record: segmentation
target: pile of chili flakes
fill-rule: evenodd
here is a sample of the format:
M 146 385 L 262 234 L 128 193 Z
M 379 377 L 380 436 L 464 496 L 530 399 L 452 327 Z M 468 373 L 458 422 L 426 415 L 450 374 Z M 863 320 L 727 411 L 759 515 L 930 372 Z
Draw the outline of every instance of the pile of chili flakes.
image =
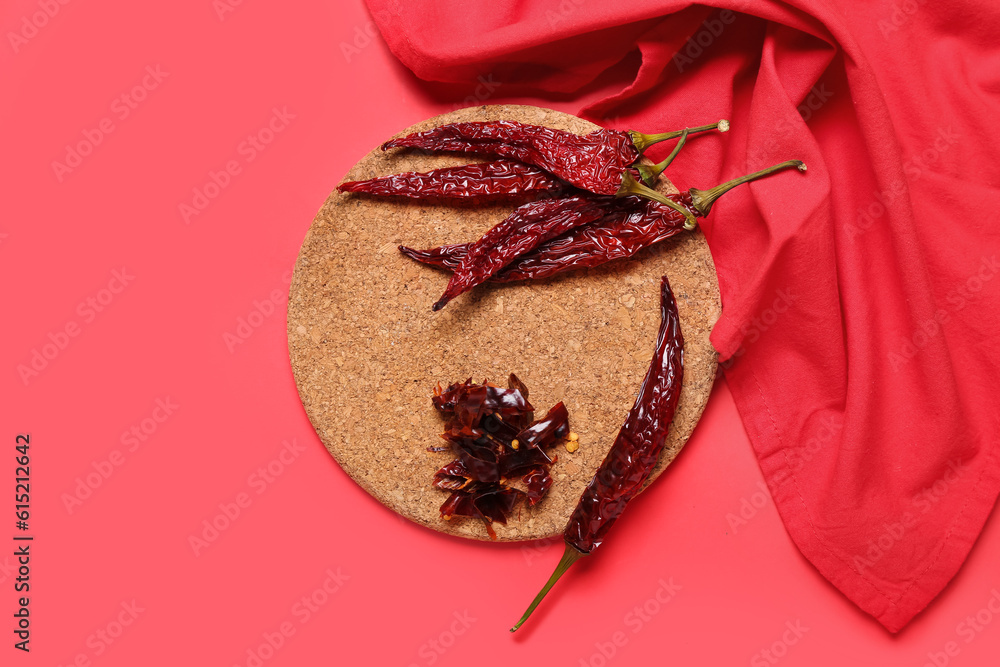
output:
M 506 525 L 515 507 L 525 499 L 532 507 L 544 497 L 552 484 L 549 468 L 557 459 L 546 451 L 569 435 L 568 412 L 560 401 L 542 419 L 534 420 L 534 409 L 528 401 L 528 388 L 512 372 L 506 390 L 485 380 L 481 385 L 473 384 L 471 378 L 462 383 L 454 383 L 444 390 L 438 384 L 432 398 L 433 405 L 447 420 L 442 437 L 449 445 L 426 448 L 432 452 L 452 451 L 458 457 L 435 473 L 433 486 L 451 493 L 439 510 L 445 520 L 455 516 L 473 517 L 483 521 L 491 538 L 496 539 L 493 521 Z M 510 485 L 518 478 L 525 490 Z

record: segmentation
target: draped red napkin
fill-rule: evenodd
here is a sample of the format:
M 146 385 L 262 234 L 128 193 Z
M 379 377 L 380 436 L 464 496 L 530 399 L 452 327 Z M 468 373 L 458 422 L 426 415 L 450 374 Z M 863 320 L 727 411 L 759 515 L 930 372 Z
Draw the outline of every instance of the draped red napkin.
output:
M 392 51 L 421 79 L 478 85 L 586 96 L 631 68 L 631 85 L 581 111 L 608 126 L 654 133 L 729 117 L 731 133 L 693 138 L 667 174 L 680 188 L 705 187 L 786 159 L 804 159 L 808 173 L 786 172 L 728 193 L 702 223 L 717 265 L 724 311 L 711 337 L 777 508 L 795 544 L 826 578 L 891 631 L 898 631 L 939 593 L 960 567 L 993 507 L 1000 487 L 997 393 L 1000 319 L 1000 237 L 996 228 L 1000 202 L 1000 134 L 994 126 L 1000 113 L 1000 7 L 985 1 L 714 0 L 714 9 L 677 1 L 499 0 L 479 5 L 458 0 L 368 0 L 368 5 Z

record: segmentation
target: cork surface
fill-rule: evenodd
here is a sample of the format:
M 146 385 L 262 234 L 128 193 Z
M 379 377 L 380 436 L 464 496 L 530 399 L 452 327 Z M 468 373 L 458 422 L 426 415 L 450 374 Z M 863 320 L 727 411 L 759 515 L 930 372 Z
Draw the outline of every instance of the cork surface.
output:
M 540 539 L 560 534 L 581 493 L 605 455 L 633 403 L 651 357 L 659 322 L 659 280 L 666 273 L 677 298 L 685 344 L 685 371 L 681 399 L 666 447 L 652 479 L 656 478 L 684 446 L 703 410 L 715 377 L 716 357 L 708 336 L 721 311 L 714 264 L 700 230 L 645 249 L 632 258 L 542 281 L 479 286 L 434 314 L 430 308 L 446 286 L 449 274 L 413 262 L 397 252 L 399 243 L 419 248 L 474 240 L 514 210 L 512 205 L 454 207 L 427 203 L 368 198 L 333 192 L 317 215 L 303 243 L 295 267 L 288 308 L 288 334 L 291 363 L 301 400 L 319 437 L 343 469 L 374 498 L 406 518 L 441 532 L 476 539 L 490 539 L 480 521 L 469 519 L 441 520 L 438 510 L 448 494 L 431 486 L 434 471 L 454 458 L 448 453 L 428 453 L 426 446 L 439 443 L 443 423 L 430 402 L 432 386 L 471 378 L 505 384 L 508 373 L 515 372 L 529 388 L 536 414 L 541 415 L 560 399 L 567 405 L 572 430 L 579 434 L 581 447 L 572 455 L 557 445 L 558 460 L 550 469 L 555 482 L 546 498 L 532 509 L 523 505 L 506 526 L 494 525 L 500 541 Z M 537 107 L 498 105 L 463 109 L 418 123 L 400 135 L 451 122 L 508 119 L 586 134 L 598 127 L 574 116 Z M 422 171 L 474 161 L 467 156 L 430 155 L 422 152 L 381 151 L 376 148 L 345 175 L 344 180 L 357 180 L 404 171 Z M 677 192 L 661 177 L 661 192 Z

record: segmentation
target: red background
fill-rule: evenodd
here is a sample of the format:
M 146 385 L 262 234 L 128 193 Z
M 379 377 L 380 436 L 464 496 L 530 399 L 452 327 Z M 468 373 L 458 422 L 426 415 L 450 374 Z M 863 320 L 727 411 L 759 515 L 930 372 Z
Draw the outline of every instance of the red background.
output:
M 596 559 L 578 565 L 517 636 L 507 632 L 558 560 L 561 545 L 493 545 L 459 541 L 407 523 L 376 503 L 344 474 L 319 443 L 300 405 L 288 363 L 284 312 L 289 272 L 313 215 L 350 166 L 385 138 L 416 121 L 463 105 L 472 91 L 423 85 L 386 50 L 361 2 L 214 5 L 208 0 L 174 3 L 167 8 L 103 1 L 60 4 L 16 0 L 0 9 L 4 214 L 0 220 L 0 263 L 4 324 L 0 458 L 6 459 L 0 537 L 13 550 L 14 435 L 31 434 L 31 653 L 13 650 L 14 559 L 0 554 L 0 595 L 4 664 L 257 664 L 249 651 L 267 665 L 355 664 L 408 665 L 592 664 L 988 665 L 1000 654 L 1000 608 L 1000 527 L 994 515 L 965 566 L 936 602 L 894 637 L 830 586 L 796 551 L 773 508 L 729 393 L 720 380 L 693 439 L 670 471 L 635 506 Z M 475 102 L 536 104 L 571 112 L 623 85 L 614 71 L 578 98 L 513 97 L 501 86 Z M 210 542 L 192 547 L 205 525 L 240 498 L 245 506 Z M 306 616 L 300 601 L 323 586 L 328 570 L 348 577 Z M 287 120 L 262 151 L 243 143 L 268 125 L 277 109 Z M 267 477 L 256 472 L 278 458 L 286 441 L 295 445 Z M 78 163 L 66 154 L 80 142 L 96 144 Z M 656 600 L 662 581 L 679 588 L 666 604 Z M 180 205 L 207 205 L 186 223 Z M 26 28 L 43 4 L 56 13 Z M 213 176 L 226 186 L 200 201 Z M 269 636 L 278 649 L 258 652 Z M 278 641 L 282 624 L 295 632 Z M 218 174 L 236 162 L 229 180 Z M 125 435 L 135 426 L 144 440 Z

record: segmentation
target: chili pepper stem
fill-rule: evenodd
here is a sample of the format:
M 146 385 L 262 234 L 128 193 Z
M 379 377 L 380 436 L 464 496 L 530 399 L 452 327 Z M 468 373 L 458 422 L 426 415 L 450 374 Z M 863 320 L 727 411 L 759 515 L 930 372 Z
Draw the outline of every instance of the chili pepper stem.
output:
M 580 551 L 567 542 L 564 553 L 555 570 L 545 585 L 536 596 L 520 619 L 510 630 L 512 633 L 519 629 L 532 613 L 553 586 L 569 568 L 573 564 L 578 560 L 588 554 Z
M 707 216 L 716 200 L 731 189 L 742 184 L 765 177 L 776 172 L 793 166 L 803 173 L 808 168 L 801 160 L 790 160 L 770 167 L 732 180 L 714 187 L 708 190 L 700 190 L 692 187 L 689 192 L 694 206 L 703 216 Z
M 632 139 L 634 145 L 641 155 L 648 147 L 660 142 L 680 137 L 684 131 L 677 131 L 647 135 L 630 129 L 628 132 Z M 687 131 L 693 133 L 713 130 L 717 129 L 721 132 L 725 132 L 729 130 L 729 121 L 724 119 L 712 124 L 691 128 Z
M 641 183 L 634 178 L 629 171 L 624 171 L 622 177 L 622 184 L 615 196 L 620 197 L 631 195 L 635 195 L 656 201 L 665 205 L 681 213 L 685 218 L 684 228 L 688 230 L 693 230 L 697 225 L 696 220 L 691 211 L 665 196 Z
M 661 173 L 669 166 L 676 157 L 680 150 L 686 143 L 687 137 L 689 130 L 686 128 L 682 133 L 679 141 L 667 158 L 658 164 L 651 166 L 640 164 L 635 165 L 635 168 L 646 185 L 652 186 Z

